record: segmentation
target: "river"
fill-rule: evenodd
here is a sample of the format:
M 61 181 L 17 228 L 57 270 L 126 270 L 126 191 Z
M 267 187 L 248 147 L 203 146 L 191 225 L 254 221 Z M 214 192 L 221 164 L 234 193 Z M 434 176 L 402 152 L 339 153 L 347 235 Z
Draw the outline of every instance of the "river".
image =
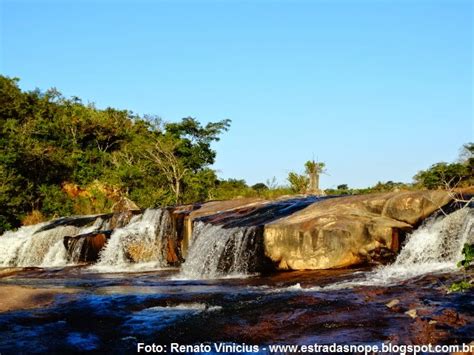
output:
M 338 270 L 285 272 L 265 274 L 244 274 L 232 271 L 225 275 L 203 273 L 202 277 L 192 277 L 182 270 L 148 263 L 118 267 L 82 264 L 54 266 L 54 257 L 49 266 L 4 265 L 0 272 L 0 354 L 35 353 L 136 353 L 139 343 L 159 345 L 168 354 L 175 345 L 209 345 L 216 354 L 215 346 L 232 344 L 258 346 L 259 353 L 270 353 L 269 346 L 277 344 L 376 344 L 459 344 L 472 342 L 474 333 L 474 292 L 447 293 L 449 284 L 466 276 L 454 266 L 459 259 L 463 243 L 473 237 L 473 211 L 457 211 L 447 217 L 430 221 L 410 235 L 396 261 L 392 265 Z M 58 239 L 50 236 L 49 242 L 53 248 Z M 3 249 L 13 253 L 11 244 Z M 44 250 L 43 261 L 51 250 Z

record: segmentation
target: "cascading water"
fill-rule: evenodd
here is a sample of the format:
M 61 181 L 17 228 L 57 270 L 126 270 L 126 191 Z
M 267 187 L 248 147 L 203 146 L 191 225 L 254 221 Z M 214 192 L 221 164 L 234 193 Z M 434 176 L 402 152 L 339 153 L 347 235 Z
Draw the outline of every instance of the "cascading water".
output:
M 216 278 L 224 276 L 239 276 L 254 272 L 257 266 L 259 257 L 257 239 L 259 227 L 243 227 L 225 228 L 219 225 L 206 224 L 202 222 L 197 222 L 194 227 L 193 233 L 192 244 L 189 250 L 186 262 L 182 266 L 180 276 L 184 278 L 195 279 L 199 279 Z
M 87 233 L 92 231 L 99 230 L 106 224 L 99 216 L 91 226 L 82 227 L 78 227 L 70 225 L 60 225 L 50 229 L 46 228 L 50 223 L 41 223 L 36 225 L 23 227 L 15 231 L 10 231 L 0 236 L 0 266 L 7 267 L 15 266 L 22 267 L 33 266 L 52 267 L 63 266 L 76 262 L 67 253 L 63 243 L 64 237 Z
M 106 271 L 117 271 L 143 267 L 153 269 L 153 268 L 166 266 L 165 242 L 166 238 L 172 231 L 172 223 L 170 215 L 168 211 L 164 209 L 147 209 L 144 213 L 133 217 L 129 223 L 125 226 L 114 230 L 105 248 L 101 251 L 99 260 L 97 264 L 91 266 L 91 270 Z
M 100 216 L 89 216 L 79 217 L 81 224 L 86 218 L 88 222 L 86 226 L 73 226 L 75 218 L 60 219 L 31 226 L 26 226 L 14 231 L 7 232 L 0 237 L 0 267 L 26 267 L 30 266 L 45 267 L 58 267 L 77 264 L 80 260 L 81 254 L 88 253 L 85 249 L 86 238 L 80 237 L 92 233 L 110 233 L 109 228 L 116 226 L 108 242 L 102 250 L 97 268 L 116 270 L 130 266 L 135 263 L 151 263 L 155 266 L 164 266 L 166 262 L 165 240 L 172 232 L 172 222 L 168 211 L 160 209 L 148 209 L 142 214 L 134 216 L 127 225 L 125 220 L 121 214 L 112 216 L 117 219 L 112 223 L 110 216 L 106 220 Z M 70 237 L 69 241 L 65 244 L 65 237 Z M 64 245 L 68 243 L 68 250 Z
M 259 272 L 271 267 L 271 262 L 264 256 L 263 235 L 263 226 L 267 223 L 289 215 L 305 208 L 314 203 L 326 199 L 320 197 L 311 196 L 302 198 L 285 199 L 264 203 L 257 208 L 251 207 L 226 210 L 204 217 L 194 223 L 190 248 L 186 260 L 181 269 L 180 277 L 188 279 L 203 279 L 227 277 L 238 277 Z
M 393 264 L 380 268 L 374 275 L 375 279 L 386 283 L 390 283 L 420 275 L 434 272 L 455 269 L 458 261 L 462 259 L 462 250 L 465 243 L 470 243 L 474 241 L 474 209 L 464 208 L 448 215 L 427 220 L 424 224 L 410 235 L 396 260 Z
M 464 208 L 445 216 L 440 216 L 428 219 L 424 224 L 407 237 L 406 242 L 396 260 L 393 264 L 380 267 L 373 271 L 364 273 L 359 277 L 352 280 L 335 283 L 324 287 L 313 287 L 304 290 L 313 291 L 333 290 L 363 286 L 385 286 L 397 284 L 406 280 L 431 273 L 439 273 L 457 270 L 457 264 L 462 258 L 462 250 L 465 243 L 474 243 L 474 208 Z M 292 285 L 288 290 L 303 290 L 300 285 Z

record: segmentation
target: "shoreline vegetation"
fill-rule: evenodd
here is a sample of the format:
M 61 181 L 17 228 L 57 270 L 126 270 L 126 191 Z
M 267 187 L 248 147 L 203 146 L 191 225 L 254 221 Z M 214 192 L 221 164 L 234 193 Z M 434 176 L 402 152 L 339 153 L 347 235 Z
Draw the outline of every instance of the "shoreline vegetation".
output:
M 275 178 L 250 186 L 242 179 L 220 179 L 212 168 L 217 153 L 211 146 L 230 128 L 231 120 L 225 119 L 203 125 L 195 118 L 187 117 L 176 123 L 167 123 L 155 116 L 140 116 L 130 111 L 111 108 L 99 109 L 90 103 L 83 103 L 79 97 L 65 98 L 57 89 L 24 91 L 19 88 L 19 79 L 0 76 L 0 233 L 26 225 L 34 224 L 61 216 L 105 213 L 122 209 L 146 208 L 248 197 L 274 199 L 282 196 L 304 194 L 308 191 L 310 180 L 305 173 L 290 172 L 287 185 L 278 185 Z M 451 190 L 474 185 L 474 143 L 468 143 L 463 146 L 459 160 L 453 163 L 437 163 L 415 175 L 413 183 L 383 182 L 364 189 L 354 189 L 345 184 L 320 192 L 326 195 L 349 195 L 408 190 L 437 189 Z

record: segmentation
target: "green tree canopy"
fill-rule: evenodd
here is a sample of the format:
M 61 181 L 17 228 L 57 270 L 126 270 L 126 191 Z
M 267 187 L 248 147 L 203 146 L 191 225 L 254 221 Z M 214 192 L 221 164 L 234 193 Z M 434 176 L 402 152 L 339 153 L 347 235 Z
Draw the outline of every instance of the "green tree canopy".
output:
M 92 104 L 85 105 L 78 97 L 66 98 L 55 88 L 42 92 L 38 90 L 24 92 L 18 87 L 19 79 L 0 76 L 0 231 L 17 226 L 26 215 L 34 210 L 38 210 L 48 217 L 65 214 L 103 212 L 120 196 L 128 196 L 140 206 L 145 207 L 183 202 L 193 202 L 207 197 L 210 189 L 214 188 L 217 180 L 215 173 L 210 167 L 214 162 L 216 153 L 212 148 L 212 143 L 219 140 L 221 134 L 229 129 L 230 123 L 228 119 L 203 125 L 195 118 L 187 117 L 176 123 L 163 123 L 156 116 L 139 116 L 130 111 L 111 108 L 99 109 Z M 86 204 L 92 205 L 84 210 Z M 66 185 L 73 188 L 65 189 Z
M 414 178 L 416 184 L 429 189 L 444 188 L 451 188 L 474 184 L 474 143 L 468 143 L 463 146 L 460 157 L 459 162 L 451 163 L 442 162 L 434 164 L 427 170 L 423 170 L 417 173 Z

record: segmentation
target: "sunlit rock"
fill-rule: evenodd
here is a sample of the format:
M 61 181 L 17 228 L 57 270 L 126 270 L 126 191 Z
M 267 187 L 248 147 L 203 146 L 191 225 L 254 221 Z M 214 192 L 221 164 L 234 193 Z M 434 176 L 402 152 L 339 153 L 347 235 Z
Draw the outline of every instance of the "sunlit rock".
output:
M 265 254 L 281 269 L 322 269 L 346 267 L 373 260 L 381 251 L 386 254 L 390 251 L 396 253 L 400 247 L 400 239 L 417 224 L 437 210 L 451 201 L 452 197 L 445 191 L 415 191 L 413 192 L 398 192 L 344 197 L 317 202 L 306 208 L 289 216 L 270 223 L 265 226 L 264 238 Z

